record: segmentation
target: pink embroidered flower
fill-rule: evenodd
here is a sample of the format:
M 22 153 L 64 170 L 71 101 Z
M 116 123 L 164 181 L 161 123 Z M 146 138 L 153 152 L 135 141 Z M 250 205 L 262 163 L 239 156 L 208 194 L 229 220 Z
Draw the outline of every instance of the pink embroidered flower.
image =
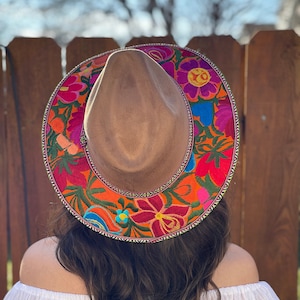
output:
M 230 136 L 234 139 L 234 125 L 232 115 L 231 103 L 228 97 L 224 100 L 220 100 L 218 105 L 217 107 L 218 109 L 215 114 L 216 118 L 215 126 L 222 132 L 224 132 L 226 136 Z
M 57 94 L 57 99 L 55 100 L 59 100 L 65 103 L 70 103 L 75 101 L 78 99 L 80 91 L 84 89 L 85 85 L 84 83 L 77 81 L 77 75 L 73 75 L 67 78 L 67 79 L 60 88 Z
M 70 133 L 70 140 L 72 140 L 76 145 L 80 145 L 80 139 L 82 127 L 84 116 L 85 108 L 85 104 L 84 107 L 79 107 L 77 111 L 72 113 L 71 119 L 70 119 L 68 128 L 67 129 Z
M 149 55 L 151 57 L 158 62 L 169 59 L 173 55 L 174 51 L 171 47 L 159 46 L 142 46 L 138 48 L 143 51 Z
M 150 224 L 150 228 L 154 236 L 158 237 L 178 230 L 183 227 L 186 223 L 186 217 L 190 211 L 191 208 L 189 206 L 179 205 L 172 205 L 165 209 L 162 198 L 158 195 L 152 197 L 144 199 L 136 199 L 135 201 L 137 206 L 139 207 L 140 211 L 130 216 L 134 222 L 141 224 L 145 224 L 146 223 Z
M 190 95 L 190 101 L 197 101 L 199 96 L 206 100 L 211 99 L 217 94 L 220 83 L 221 82 L 219 77 L 209 64 L 203 60 L 191 59 L 180 64 L 180 68 L 177 74 L 177 81 L 182 87 L 185 93 Z
M 199 201 L 202 205 L 205 211 L 206 210 L 207 210 L 212 203 L 213 202 L 211 198 L 209 193 L 206 188 L 202 187 L 197 192 L 197 196 Z

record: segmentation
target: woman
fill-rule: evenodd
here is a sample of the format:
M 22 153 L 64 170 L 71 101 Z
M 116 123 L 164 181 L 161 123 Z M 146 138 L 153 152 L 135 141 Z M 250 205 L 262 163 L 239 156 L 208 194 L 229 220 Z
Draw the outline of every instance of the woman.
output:
M 59 85 L 48 103 L 44 118 L 42 140 L 46 168 L 53 186 L 69 212 L 63 211 L 55 221 L 54 236 L 39 241 L 30 247 L 24 255 L 20 272 L 20 282 L 15 285 L 5 299 L 132 299 L 278 299 L 269 284 L 258 281 L 257 268 L 251 256 L 244 250 L 228 241 L 228 214 L 225 201 L 221 200 L 231 179 L 237 159 L 238 143 L 238 119 L 234 101 L 227 84 L 220 72 L 207 58 L 197 52 L 171 45 L 151 44 L 106 53 L 89 59 L 73 69 Z

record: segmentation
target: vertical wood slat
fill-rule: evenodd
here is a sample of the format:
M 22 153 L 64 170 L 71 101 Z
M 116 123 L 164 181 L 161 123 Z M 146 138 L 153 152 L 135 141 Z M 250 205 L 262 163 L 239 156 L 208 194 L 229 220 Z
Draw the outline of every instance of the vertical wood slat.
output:
M 49 182 L 43 164 L 41 149 L 41 128 L 43 113 L 47 102 L 56 84 L 61 77 L 61 56 L 60 49 L 52 39 L 44 38 L 34 39 L 16 38 L 8 46 L 7 69 L 8 98 L 7 137 L 8 171 L 9 214 L 11 237 L 11 248 L 13 263 L 13 278 L 14 282 L 18 280 L 18 271 L 21 258 L 28 245 L 45 235 L 49 204 L 56 196 Z
M 68 45 L 66 51 L 66 58 L 67 62 L 66 66 L 67 72 L 74 68 L 77 65 L 83 61 L 93 56 L 103 52 L 119 48 L 117 42 L 110 38 L 74 38 Z
M 236 243 L 242 245 L 242 221 L 243 179 L 242 181 L 243 171 L 242 165 L 243 157 L 243 147 L 242 147 L 244 139 L 243 134 L 243 125 L 242 121 L 243 115 L 244 89 L 244 47 L 239 44 L 230 36 L 212 36 L 210 37 L 195 37 L 191 39 L 187 46 L 200 52 L 213 61 L 223 74 L 229 84 L 236 102 L 240 120 L 240 142 L 241 146 L 239 152 L 239 158 L 236 170 L 233 178 L 228 190 L 225 195 L 225 198 L 229 206 L 231 226 L 231 240 Z
M 129 41 L 126 44 L 127 47 L 135 45 L 138 45 L 152 43 L 159 43 L 172 44 L 176 44 L 174 38 L 171 36 L 163 36 L 149 37 L 143 36 L 141 37 L 134 37 Z
M 245 186 L 245 246 L 255 257 L 262 279 L 268 281 L 274 288 L 281 299 L 291 300 L 296 299 L 297 255 L 298 207 L 300 192 L 300 140 L 299 136 L 300 128 L 299 116 L 300 112 L 300 93 L 299 89 L 300 75 L 300 38 L 292 31 L 261 32 L 254 37 L 248 47 L 248 82 L 246 128 L 246 161 Z
M 5 113 L 6 109 L 5 92 L 5 83 L 3 73 L 2 64 L 0 61 L 0 185 L 1 203 L 1 207 L 0 211 L 1 215 L 0 220 L 0 276 L 0 298 L 3 299 L 7 286 L 7 270 L 8 248 L 8 239 L 7 216 L 8 209 L 7 206 L 7 175 L 6 177 L 7 167 L 6 163 L 7 161 L 7 156 L 5 144 L 6 144 L 5 137 Z M 2 60 L 2 51 L 5 51 L 0 48 L 0 57 Z

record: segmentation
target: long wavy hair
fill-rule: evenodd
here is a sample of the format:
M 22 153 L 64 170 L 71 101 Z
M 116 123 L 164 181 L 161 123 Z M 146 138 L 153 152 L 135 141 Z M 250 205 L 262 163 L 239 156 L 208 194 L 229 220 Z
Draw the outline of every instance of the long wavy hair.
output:
M 226 203 L 223 199 L 208 217 L 192 230 L 177 237 L 167 240 L 152 244 L 143 244 L 118 241 L 105 237 L 98 233 L 94 232 L 81 223 L 63 208 L 52 220 L 55 225 L 52 233 L 59 239 L 56 253 L 57 259 L 65 269 L 80 276 L 84 281 L 90 298 L 97 300 L 140 300 L 144 299 L 183 300 L 199 299 L 200 295 L 212 287 L 216 289 L 220 299 L 220 294 L 212 279 L 213 273 L 226 252 L 229 237 L 228 218 L 228 211 Z

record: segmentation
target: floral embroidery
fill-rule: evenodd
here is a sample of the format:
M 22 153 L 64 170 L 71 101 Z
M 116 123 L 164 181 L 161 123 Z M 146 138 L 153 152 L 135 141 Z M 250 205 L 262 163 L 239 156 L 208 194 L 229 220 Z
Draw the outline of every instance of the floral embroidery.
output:
M 134 199 L 120 195 L 108 188 L 95 174 L 88 163 L 83 146 L 80 142 L 85 106 L 90 92 L 111 53 L 106 53 L 85 61 L 68 74 L 66 78 L 53 96 L 45 115 L 45 120 L 43 128 L 44 154 L 47 158 L 46 166 L 53 183 L 60 192 L 60 196 L 81 221 L 88 223 L 96 230 L 130 240 L 138 238 L 148 240 L 159 237 L 194 226 L 194 222 L 200 222 L 206 211 L 216 202 L 216 196 L 223 187 L 232 168 L 235 153 L 234 144 L 236 137 L 236 118 L 233 108 L 234 104 L 231 96 L 226 89 L 223 80 L 218 74 L 214 66 L 207 62 L 205 58 L 189 50 L 167 45 L 142 45 L 137 48 L 147 53 L 162 66 L 169 76 L 177 82 L 190 104 L 194 122 L 194 147 L 189 161 L 185 169 L 176 181 L 163 192 L 148 198 L 142 198 Z
M 173 53 L 174 55 L 174 51 L 172 48 L 163 46 L 153 46 L 155 47 L 147 46 L 141 46 L 139 49 L 144 51 L 145 52 L 151 57 L 158 62 L 159 62 L 167 60 L 172 57 Z
M 231 136 L 233 139 L 235 134 L 234 131 L 234 125 L 232 117 L 232 110 L 229 98 L 227 96 L 226 100 L 219 101 L 217 108 L 218 109 L 215 114 L 216 116 L 216 126 L 220 131 L 225 133 L 226 136 Z
M 200 118 L 200 122 L 201 122 L 203 126 L 209 126 L 212 124 L 213 120 L 213 113 L 214 115 L 213 107 L 213 103 L 210 101 L 205 101 L 197 103 L 191 107 L 194 116 L 199 116 Z
M 205 210 L 208 209 L 213 202 L 209 193 L 206 188 L 202 187 L 197 192 L 197 194 L 199 201 Z
M 89 170 L 89 166 L 86 161 L 85 157 L 80 157 L 75 160 L 68 155 L 65 155 L 62 159 L 58 160 L 54 169 L 53 168 L 53 173 L 56 179 L 56 181 L 60 189 L 63 190 L 66 188 L 68 183 L 76 186 L 80 186 L 85 187 L 87 183 L 87 179 L 83 173 L 83 171 Z
M 116 225 L 110 217 L 110 216 L 102 207 L 98 206 L 92 206 L 84 213 L 83 218 L 94 226 L 107 232 L 113 233 L 115 234 L 119 234 L 121 230 L 121 228 Z
M 210 175 L 212 180 L 214 181 L 216 185 L 220 186 L 224 183 L 230 167 L 232 154 L 233 152 L 233 147 L 222 152 L 213 152 L 205 154 L 199 161 L 197 166 L 196 169 L 196 175 L 200 177 L 202 177 L 208 174 Z
M 116 212 L 117 213 L 116 220 L 117 223 L 121 223 L 126 224 L 128 222 L 129 218 L 129 212 L 130 211 L 126 210 L 117 209 Z
M 142 211 L 132 215 L 131 214 L 131 219 L 135 222 L 140 224 L 149 223 L 152 232 L 155 237 L 158 237 L 178 230 L 183 227 L 186 223 L 185 216 L 190 212 L 190 207 L 181 205 L 172 205 L 165 209 L 162 198 L 158 195 L 153 197 L 145 199 L 136 199 L 136 204 Z
M 57 94 L 57 99 L 63 102 L 64 103 L 69 103 L 77 100 L 78 98 L 79 92 L 86 86 L 82 82 L 78 81 L 78 77 L 75 75 L 71 75 L 71 76 L 67 78 L 67 79 L 60 88 Z
M 178 82 L 182 87 L 185 93 L 186 93 L 190 96 L 189 100 L 194 102 L 198 100 L 198 95 L 204 99 L 211 99 L 215 96 L 218 91 L 218 87 L 220 84 L 220 79 L 214 70 L 203 60 L 192 59 L 188 61 L 184 61 L 180 64 L 180 68 L 177 74 L 177 78 Z
M 69 126 L 67 128 L 68 132 L 70 132 L 70 138 L 76 145 L 80 145 L 80 139 L 84 117 L 85 106 L 81 106 L 83 107 L 79 107 L 78 110 L 72 113 L 71 118 L 69 122 Z

